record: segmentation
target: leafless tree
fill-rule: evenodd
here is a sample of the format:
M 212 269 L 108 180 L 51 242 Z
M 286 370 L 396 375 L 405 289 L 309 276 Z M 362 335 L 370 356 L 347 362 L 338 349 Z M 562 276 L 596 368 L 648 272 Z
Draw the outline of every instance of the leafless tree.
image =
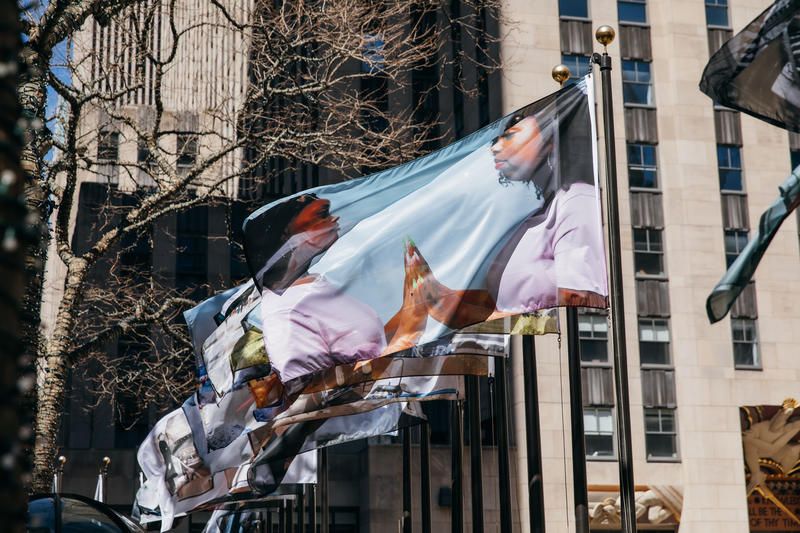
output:
M 263 170 L 278 160 L 282 169 L 326 168 L 345 177 L 403 162 L 420 154 L 431 139 L 444 134 L 435 128 L 439 117 L 420 117 L 419 103 L 408 97 L 414 72 L 437 72 L 427 87 L 442 87 L 464 61 L 477 61 L 480 72 L 496 69 L 489 53 L 466 56 L 447 45 L 455 34 L 488 49 L 483 25 L 487 16 L 496 16 L 499 0 L 468 0 L 457 13 L 438 1 L 366 0 L 269 1 L 265 0 L 55 0 L 26 22 L 27 45 L 23 55 L 31 70 L 20 91 L 25 111 L 48 125 L 48 132 L 30 136 L 22 154 L 25 165 L 35 178 L 29 182 L 29 202 L 36 210 L 53 201 L 50 249 L 51 272 L 57 276 L 57 307 L 51 329 L 37 345 L 38 377 L 33 490 L 48 490 L 68 371 L 91 365 L 99 372 L 98 392 L 107 396 L 127 394 L 142 404 L 180 399 L 191 389 L 194 363 L 191 346 L 176 316 L 192 303 L 192 293 L 176 291 L 153 270 L 138 269 L 123 257 L 137 247 L 152 247 L 153 230 L 163 217 L 209 203 L 225 203 L 245 190 L 262 187 L 274 174 Z M 85 183 L 101 184 L 107 192 L 93 215 L 94 226 L 83 241 L 74 237 L 79 188 Z M 106 346 L 122 335 L 136 339 L 142 349 L 137 354 L 109 355 Z M 45 117 L 45 96 L 49 87 L 59 96 L 56 116 Z

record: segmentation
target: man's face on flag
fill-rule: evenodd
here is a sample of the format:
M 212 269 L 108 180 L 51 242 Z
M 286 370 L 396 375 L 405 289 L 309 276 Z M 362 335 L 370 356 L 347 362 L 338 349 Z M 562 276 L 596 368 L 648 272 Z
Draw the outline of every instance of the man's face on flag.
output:
M 540 166 L 543 160 L 547 156 L 543 133 L 535 117 L 530 116 L 520 120 L 506 129 L 503 134 L 496 139 L 491 148 L 495 162 L 495 167 L 501 176 L 512 181 L 526 181 L 531 180 L 535 169 Z

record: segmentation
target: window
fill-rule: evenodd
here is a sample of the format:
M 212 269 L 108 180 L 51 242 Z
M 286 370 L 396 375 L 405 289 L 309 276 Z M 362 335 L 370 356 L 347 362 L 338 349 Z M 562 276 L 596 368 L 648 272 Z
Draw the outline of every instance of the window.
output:
M 748 232 L 743 230 L 726 230 L 724 233 L 725 248 L 726 266 L 729 268 L 733 263 L 747 244 L 748 240 Z
M 653 99 L 651 77 L 651 66 L 648 62 L 637 60 L 622 60 L 623 74 L 623 100 L 625 104 L 645 105 L 650 106 L 654 104 Z
M 588 18 L 588 5 L 586 0 L 559 0 L 559 15 L 563 17 L 571 17 Z
M 731 322 L 733 341 L 734 363 L 736 368 L 760 368 L 761 364 L 759 356 L 756 321 L 753 319 L 745 319 L 732 319 Z
M 741 158 L 741 151 L 740 147 L 732 145 L 717 145 L 718 171 L 720 185 L 720 189 L 724 191 L 743 191 L 742 169 Z
M 635 23 L 647 23 L 646 8 L 646 0 L 620 0 L 617 2 L 618 8 L 618 18 L 620 23 L 628 22 Z
M 645 419 L 645 431 L 647 459 L 677 459 L 677 440 L 674 409 L 656 408 L 648 409 L 644 409 Z
M 580 345 L 581 361 L 585 363 L 604 363 L 608 361 L 608 351 L 607 347 L 608 333 L 608 324 L 606 316 L 600 314 L 590 313 L 579 313 L 578 320 Z
M 641 188 L 658 188 L 657 175 L 656 150 L 656 145 L 645 144 L 627 143 L 627 149 L 629 186 Z
M 635 272 L 637 276 L 664 276 L 663 252 L 662 231 L 655 229 L 637 229 L 633 229 L 634 260 Z
M 592 69 L 591 64 L 590 57 L 588 56 L 573 54 L 563 54 L 561 58 L 562 63 L 570 69 L 570 77 L 566 84 L 567 85 L 574 83 L 577 80 L 590 73 Z
M 612 412 L 610 408 L 584 408 L 584 425 L 585 447 L 587 457 L 614 457 L 614 428 Z
M 799 166 L 800 166 L 800 150 L 791 150 L 790 155 L 790 159 L 792 170 L 793 170 Z
M 177 162 L 177 166 L 185 168 L 193 166 L 195 164 L 197 156 L 197 138 L 195 135 L 187 134 L 177 134 L 177 149 L 178 155 Z
M 154 168 L 158 166 L 153 156 L 146 143 L 143 139 L 139 139 L 137 143 L 137 161 L 140 166 L 147 168 Z
M 728 4 L 727 0 L 705 0 L 705 6 L 707 22 L 707 26 L 729 27 L 728 12 Z
M 669 324 L 667 319 L 639 318 L 638 324 L 639 330 L 639 340 L 640 362 L 642 366 L 654 365 L 663 366 L 670 364 L 670 354 L 669 349 L 670 337 Z
M 98 137 L 97 159 L 102 162 L 108 163 L 112 162 L 115 163 L 118 161 L 119 153 L 119 133 L 117 132 L 105 130 L 101 130 Z

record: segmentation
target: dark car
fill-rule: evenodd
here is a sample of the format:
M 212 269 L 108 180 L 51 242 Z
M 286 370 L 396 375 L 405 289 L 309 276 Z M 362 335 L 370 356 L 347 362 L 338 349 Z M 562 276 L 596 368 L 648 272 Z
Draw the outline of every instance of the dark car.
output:
M 27 529 L 29 533 L 144 533 L 145 530 L 126 517 L 105 504 L 76 494 L 40 494 L 30 497 L 28 507 L 28 525 Z

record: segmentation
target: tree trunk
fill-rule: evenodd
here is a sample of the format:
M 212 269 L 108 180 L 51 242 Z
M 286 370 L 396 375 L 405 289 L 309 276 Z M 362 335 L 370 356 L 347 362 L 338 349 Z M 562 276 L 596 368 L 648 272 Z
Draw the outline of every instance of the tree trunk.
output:
M 67 266 L 67 271 L 64 294 L 61 301 L 52 337 L 46 345 L 43 360 L 39 367 L 37 395 L 36 427 L 32 491 L 37 492 L 49 492 L 53 476 L 55 458 L 57 454 L 57 440 L 63 408 L 68 364 L 67 356 L 72 331 L 75 325 L 77 310 L 79 305 L 88 266 L 87 261 L 81 258 L 73 258 Z
M 0 76 L 0 154 L 0 235 L 4 235 L 0 248 L 0 348 L 0 393 L 4 399 L 0 406 L 0 454 L 5 458 L 11 456 L 12 461 L 4 460 L 0 466 L 0 522 L 6 532 L 21 533 L 26 529 L 26 499 L 24 481 L 30 469 L 21 439 L 30 433 L 30 422 L 19 400 L 21 391 L 32 385 L 32 379 L 25 380 L 20 365 L 20 357 L 22 350 L 20 324 L 22 290 L 25 285 L 23 259 L 26 236 L 24 203 L 21 199 L 25 181 L 19 158 L 22 141 L 18 127 L 21 111 L 17 96 L 18 70 L 9 67 L 17 65 L 21 46 L 18 4 L 15 0 L 0 0 L 0 64 L 4 67 Z

